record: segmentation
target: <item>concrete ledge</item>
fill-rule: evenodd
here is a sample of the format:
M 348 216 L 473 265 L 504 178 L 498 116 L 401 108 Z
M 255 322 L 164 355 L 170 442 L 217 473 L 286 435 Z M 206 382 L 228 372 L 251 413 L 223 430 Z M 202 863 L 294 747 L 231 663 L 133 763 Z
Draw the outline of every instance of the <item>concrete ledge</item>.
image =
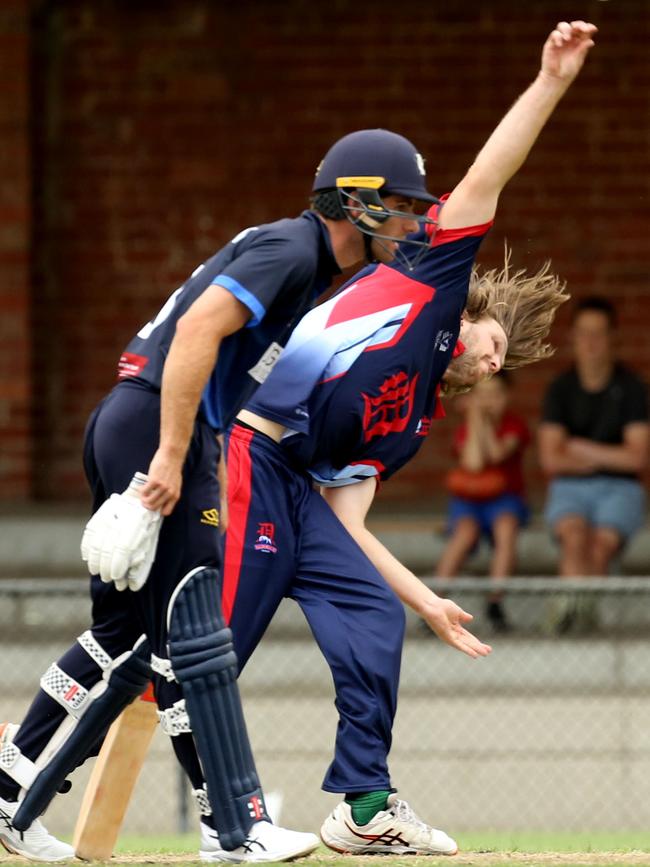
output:
M 85 577 L 86 573 L 79 551 L 82 530 L 87 518 L 87 511 L 57 512 L 50 507 L 47 511 L 40 509 L 14 516 L 0 514 L 0 575 L 10 577 L 41 575 Z M 402 562 L 419 574 L 431 575 L 445 543 L 444 518 L 440 515 L 416 513 L 401 513 L 392 517 L 383 513 L 369 520 L 370 528 Z M 556 572 L 557 549 L 546 527 L 537 519 L 519 536 L 517 573 L 524 575 L 552 575 Z M 621 558 L 617 571 L 624 575 L 642 575 L 650 573 L 650 527 L 646 527 L 635 536 Z M 469 574 L 484 574 L 489 560 L 489 547 L 484 542 L 479 551 L 471 559 L 465 571 Z

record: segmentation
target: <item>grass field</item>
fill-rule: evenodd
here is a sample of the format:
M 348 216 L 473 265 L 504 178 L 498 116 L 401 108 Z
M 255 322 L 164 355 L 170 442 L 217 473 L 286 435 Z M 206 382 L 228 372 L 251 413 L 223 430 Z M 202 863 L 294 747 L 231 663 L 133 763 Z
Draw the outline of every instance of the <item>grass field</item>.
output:
M 493 867 L 515 867 L 519 865 L 547 867 L 582 867 L 625 867 L 629 865 L 650 865 L 650 832 L 636 832 L 568 833 L 564 834 L 475 832 L 456 835 L 462 851 L 454 858 L 370 856 L 341 856 L 323 847 L 310 856 L 297 862 L 302 867 L 323 867 L 327 865 L 343 867 L 424 867 L 466 865 Z M 110 864 L 127 864 L 131 867 L 155 864 L 180 864 L 196 862 L 198 857 L 196 835 L 170 837 L 123 838 Z M 28 864 L 23 858 L 0 854 L 0 864 L 4 867 Z

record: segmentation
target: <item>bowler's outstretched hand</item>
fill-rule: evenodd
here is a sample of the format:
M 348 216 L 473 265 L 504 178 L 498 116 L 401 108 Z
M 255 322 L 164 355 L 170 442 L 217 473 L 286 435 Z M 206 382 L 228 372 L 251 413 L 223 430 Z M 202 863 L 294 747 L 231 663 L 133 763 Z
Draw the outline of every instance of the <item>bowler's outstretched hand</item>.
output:
M 464 624 L 469 623 L 473 620 L 473 616 L 449 599 L 438 599 L 435 604 L 425 616 L 425 620 L 430 627 L 442 641 L 474 658 L 481 656 L 487 656 L 492 650 L 491 646 L 482 642 L 465 628 Z
M 597 31 L 597 27 L 590 23 L 578 20 L 570 22 L 559 22 L 556 27 L 550 34 L 543 48 L 542 57 L 541 72 L 549 76 L 571 82 L 579 72 L 589 51 L 595 44 L 593 38 Z

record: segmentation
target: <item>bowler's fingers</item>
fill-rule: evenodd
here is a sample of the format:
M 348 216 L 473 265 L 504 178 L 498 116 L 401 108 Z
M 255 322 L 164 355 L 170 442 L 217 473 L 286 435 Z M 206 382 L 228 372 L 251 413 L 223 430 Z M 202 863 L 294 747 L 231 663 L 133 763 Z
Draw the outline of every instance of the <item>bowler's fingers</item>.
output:
M 485 657 L 492 651 L 492 647 L 482 642 L 470 633 L 466 633 L 464 637 L 456 642 L 455 646 L 467 655 L 473 658 Z
M 577 41 L 584 42 L 590 45 L 594 44 L 591 38 L 596 33 L 598 28 L 594 25 L 584 21 L 579 20 L 570 22 L 560 21 L 550 35 L 549 39 L 555 47 L 560 48 L 573 41 Z

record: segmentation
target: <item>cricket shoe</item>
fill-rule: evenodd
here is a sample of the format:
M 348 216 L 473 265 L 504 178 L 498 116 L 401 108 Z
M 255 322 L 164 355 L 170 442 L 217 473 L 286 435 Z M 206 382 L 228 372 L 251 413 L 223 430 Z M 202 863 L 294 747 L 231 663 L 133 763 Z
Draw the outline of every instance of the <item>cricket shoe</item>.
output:
M 49 833 L 39 820 L 35 820 L 27 830 L 23 832 L 14 829 L 12 821 L 20 802 L 13 802 L 0 798 L 0 842 L 9 853 L 20 855 L 32 861 L 49 862 L 55 862 L 71 860 L 75 858 L 75 851 L 73 847 L 60 841 Z
M 205 862 L 256 863 L 261 862 L 288 861 L 308 854 L 318 847 L 319 841 L 315 834 L 291 831 L 265 821 L 260 821 L 253 824 L 247 838 L 241 846 L 233 850 L 226 850 L 221 847 L 218 833 L 204 822 L 200 823 L 201 836 L 200 851 L 200 860 Z
M 456 842 L 445 833 L 429 826 L 418 817 L 406 802 L 391 794 L 388 798 L 387 809 L 379 812 L 365 825 L 357 825 L 353 819 L 350 805 L 342 801 L 321 826 L 321 838 L 325 845 L 341 854 L 382 854 L 455 855 L 458 850 Z

